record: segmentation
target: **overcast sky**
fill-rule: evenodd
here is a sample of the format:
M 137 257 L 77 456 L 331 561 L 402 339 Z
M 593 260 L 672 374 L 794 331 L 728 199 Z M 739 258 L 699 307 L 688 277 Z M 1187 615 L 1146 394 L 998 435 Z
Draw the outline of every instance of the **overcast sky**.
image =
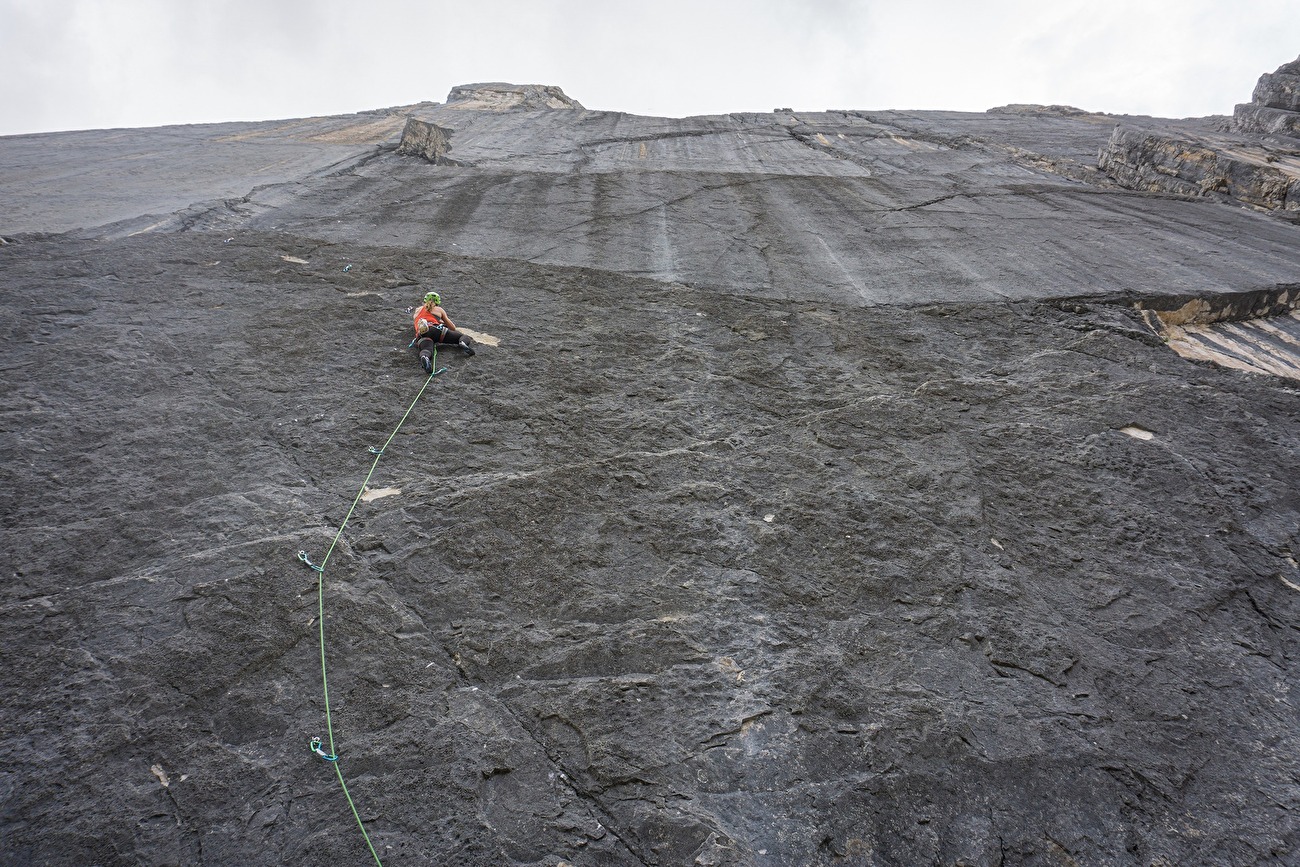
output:
M 1097 111 L 1178 117 L 1231 113 L 1234 104 L 1248 101 L 1258 76 L 1300 56 L 1300 0 L 880 0 L 658 0 L 632 3 L 613 0 L 0 0 L 0 79 L 4 84 L 0 134 L 339 114 L 430 100 L 442 101 L 454 84 L 484 81 L 555 84 L 589 108 L 669 116 L 794 108 L 927 109 L 981 110 L 1012 102 L 1061 103 Z

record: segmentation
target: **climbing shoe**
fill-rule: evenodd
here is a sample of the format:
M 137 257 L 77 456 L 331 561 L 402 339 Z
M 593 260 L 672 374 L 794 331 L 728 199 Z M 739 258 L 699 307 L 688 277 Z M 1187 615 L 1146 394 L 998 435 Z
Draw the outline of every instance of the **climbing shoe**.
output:
M 467 339 L 460 340 L 460 346 L 467 356 L 472 356 L 475 354 L 475 350 L 471 342 Z
M 431 374 L 433 370 L 431 356 L 422 354 L 420 357 L 421 366 L 426 374 Z

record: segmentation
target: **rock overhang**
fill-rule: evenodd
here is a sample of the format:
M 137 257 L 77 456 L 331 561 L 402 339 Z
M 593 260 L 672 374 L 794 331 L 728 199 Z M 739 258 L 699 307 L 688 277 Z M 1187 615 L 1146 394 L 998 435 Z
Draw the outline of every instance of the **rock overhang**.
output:
M 1249 292 L 1226 293 L 1197 298 L 1155 297 L 1137 302 L 1136 306 L 1148 326 L 1171 349 L 1186 358 L 1209 362 L 1232 369 L 1300 380 L 1300 283 Z

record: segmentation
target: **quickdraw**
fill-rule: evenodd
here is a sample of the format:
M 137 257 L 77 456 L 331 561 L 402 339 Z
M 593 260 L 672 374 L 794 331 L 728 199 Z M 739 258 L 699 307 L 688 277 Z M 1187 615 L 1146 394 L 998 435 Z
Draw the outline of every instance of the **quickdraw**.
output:
M 313 737 L 310 742 L 310 747 L 311 751 L 319 756 L 323 759 L 330 762 L 336 762 L 339 757 L 325 752 L 322 746 L 322 739 L 319 737 Z

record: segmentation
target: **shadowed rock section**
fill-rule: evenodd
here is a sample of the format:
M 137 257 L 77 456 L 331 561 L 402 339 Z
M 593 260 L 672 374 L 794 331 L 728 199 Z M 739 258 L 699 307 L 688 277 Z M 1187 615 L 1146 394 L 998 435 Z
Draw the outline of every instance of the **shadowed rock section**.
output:
M 454 165 L 459 164 L 447 156 L 451 149 L 450 131 L 431 123 L 412 117 L 407 120 L 397 150 L 398 154 L 419 156 L 431 163 L 438 165 Z
M 0 139 L 0 862 L 26 864 L 317 865 L 371 861 L 333 768 L 307 747 L 326 731 L 318 632 L 327 637 L 331 726 L 352 797 L 385 866 L 1293 864 L 1300 852 L 1300 391 L 1293 380 L 1180 357 L 1172 328 L 1256 332 L 1191 338 L 1225 357 L 1260 359 L 1266 330 L 1289 346 L 1300 224 L 1207 197 L 1128 189 L 1093 167 L 1118 118 L 1059 106 L 1007 106 L 987 113 L 846 110 L 653 118 L 545 104 L 560 98 L 491 84 L 401 113 Z M 444 367 L 388 440 L 427 379 L 409 348 L 411 308 L 431 288 L 465 330 L 481 337 L 476 356 L 438 355 Z M 1190 137 L 1224 136 L 1221 119 L 1119 118 L 1126 125 Z M 102 150 L 114 178 L 62 171 Z M 320 560 L 346 514 L 352 518 L 320 577 L 296 558 Z
M 1174 299 L 1165 298 L 1137 304 L 1146 322 L 1174 351 L 1187 358 L 1210 362 L 1234 369 L 1300 380 L 1300 286 L 1292 285 L 1269 291 L 1225 295 L 1207 299 L 1192 299 L 1181 305 Z

